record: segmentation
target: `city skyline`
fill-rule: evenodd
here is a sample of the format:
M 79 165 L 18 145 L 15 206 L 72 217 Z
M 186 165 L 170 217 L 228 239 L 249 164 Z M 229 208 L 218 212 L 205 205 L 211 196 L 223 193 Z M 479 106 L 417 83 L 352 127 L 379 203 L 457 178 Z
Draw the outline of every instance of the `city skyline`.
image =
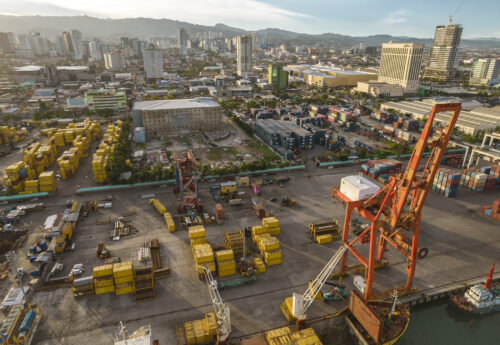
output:
M 411 36 L 421 38 L 433 37 L 434 26 L 448 24 L 449 15 L 455 13 L 461 1 L 447 0 L 437 3 L 425 0 L 418 3 L 404 3 L 393 1 L 382 1 L 375 3 L 365 0 L 344 1 L 346 0 L 305 2 L 293 1 L 246 0 L 236 1 L 211 0 L 210 4 L 200 0 L 182 1 L 171 1 L 147 0 L 149 6 L 129 0 L 120 1 L 120 8 L 116 8 L 116 3 L 104 3 L 93 0 L 83 2 L 55 0 L 6 0 L 0 7 L 0 14 L 23 15 L 67 15 L 71 16 L 86 15 L 101 18 L 110 18 L 114 19 L 142 17 L 158 19 L 164 18 L 204 25 L 213 25 L 220 23 L 248 30 L 255 30 L 273 27 L 300 33 L 319 34 L 327 32 L 350 35 L 395 34 L 399 36 Z M 463 38 L 493 37 L 500 38 L 500 24 L 495 17 L 500 11 L 500 3 L 486 0 L 472 2 L 465 2 L 455 15 L 454 23 L 461 24 L 466 28 Z

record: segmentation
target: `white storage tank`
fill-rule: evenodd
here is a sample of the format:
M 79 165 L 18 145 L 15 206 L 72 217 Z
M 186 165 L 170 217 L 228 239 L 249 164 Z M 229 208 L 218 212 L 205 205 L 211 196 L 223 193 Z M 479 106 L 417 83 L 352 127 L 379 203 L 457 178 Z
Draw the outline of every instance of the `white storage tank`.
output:
M 146 141 L 146 132 L 144 127 L 136 127 L 134 130 L 134 142 L 137 143 L 145 143 Z
M 348 176 L 341 179 L 340 192 L 346 196 L 352 201 L 356 201 L 363 200 L 367 199 L 372 196 L 378 192 L 380 188 L 375 184 L 364 177 L 356 175 L 351 175 L 353 176 Z

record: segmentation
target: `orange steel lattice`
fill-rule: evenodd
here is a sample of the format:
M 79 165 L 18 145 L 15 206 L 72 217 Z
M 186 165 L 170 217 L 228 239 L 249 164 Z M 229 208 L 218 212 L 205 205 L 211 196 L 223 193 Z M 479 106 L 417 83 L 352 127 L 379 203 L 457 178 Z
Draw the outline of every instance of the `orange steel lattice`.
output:
M 346 204 L 346 210 L 342 238 L 342 242 L 348 249 L 344 254 L 340 263 L 340 274 L 344 274 L 353 269 L 360 268 L 360 265 L 347 267 L 347 259 L 350 252 L 359 261 L 364 271 L 366 285 L 364 295 L 365 299 L 383 296 L 396 289 L 392 288 L 379 294 L 372 294 L 375 267 L 384 266 L 387 262 L 384 255 L 388 243 L 397 249 L 406 259 L 406 281 L 403 286 L 396 288 L 400 293 L 407 293 L 411 291 L 417 257 L 419 253 L 418 246 L 421 213 L 423 205 L 449 141 L 461 109 L 461 103 L 450 103 L 446 104 L 436 104 L 432 109 L 404 173 L 390 179 L 387 185 L 368 200 L 358 201 L 352 201 L 340 192 L 338 188 L 332 189 L 331 196 Z M 349 227 L 353 210 L 355 210 L 370 223 L 369 227 L 349 242 Z M 432 135 L 435 115 L 440 112 L 453 112 L 446 128 L 440 128 Z M 367 258 L 353 246 L 357 243 L 361 244 L 365 243 L 369 244 L 369 254 Z M 417 170 L 427 148 L 431 148 L 430 155 L 423 171 Z M 423 248 L 420 256 L 426 255 L 427 249 Z

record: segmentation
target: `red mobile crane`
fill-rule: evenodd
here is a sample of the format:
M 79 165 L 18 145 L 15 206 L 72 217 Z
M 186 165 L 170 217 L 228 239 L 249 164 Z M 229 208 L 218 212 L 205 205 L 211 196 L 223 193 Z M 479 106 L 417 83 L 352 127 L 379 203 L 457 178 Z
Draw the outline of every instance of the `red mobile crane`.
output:
M 366 299 L 384 296 L 395 290 L 403 294 L 411 291 L 417 257 L 424 257 L 427 253 L 427 248 L 418 249 L 421 213 L 426 198 L 442 158 L 445 153 L 450 138 L 461 109 L 461 103 L 450 103 L 446 104 L 437 104 L 433 107 L 410 159 L 405 172 L 397 177 L 391 177 L 388 184 L 367 200 L 352 201 L 337 188 L 331 189 L 331 196 L 346 204 L 346 209 L 342 239 L 343 245 L 347 248 L 340 261 L 340 275 L 346 274 L 349 270 L 363 268 L 365 281 L 364 298 Z M 385 291 L 379 294 L 372 294 L 375 268 L 387 264 L 384 254 L 388 243 L 397 249 L 406 259 L 406 281 L 403 286 Z M 349 241 L 349 227 L 353 210 L 355 210 L 371 224 L 353 240 Z M 452 112 L 446 128 L 437 130 L 433 135 L 433 124 L 436 114 L 442 112 Z M 369 243 L 369 254 L 368 259 L 358 250 L 353 246 L 357 243 L 363 244 L 363 242 Z M 427 147 L 431 149 L 430 156 L 424 168 L 420 173 L 418 169 Z M 349 252 L 359 261 L 361 265 L 347 267 L 347 260 Z
M 178 212 L 183 213 L 187 211 L 202 210 L 204 206 L 199 203 L 200 201 L 198 193 L 198 173 L 195 161 L 191 152 L 187 151 L 182 159 L 179 159 L 176 153 L 174 151 L 176 174 L 176 185 L 174 188 L 174 192 L 179 194 Z

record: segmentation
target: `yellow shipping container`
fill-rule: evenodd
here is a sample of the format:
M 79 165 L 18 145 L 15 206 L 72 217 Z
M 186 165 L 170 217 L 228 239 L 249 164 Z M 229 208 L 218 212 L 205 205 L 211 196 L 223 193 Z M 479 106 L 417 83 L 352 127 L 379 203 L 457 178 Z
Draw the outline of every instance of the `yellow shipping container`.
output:
M 329 243 L 333 241 L 333 238 L 331 234 L 326 234 L 324 235 L 320 235 L 316 237 L 316 240 L 318 244 L 322 244 Z
M 200 274 L 204 274 L 204 270 L 203 267 L 209 268 L 210 272 L 214 272 L 216 271 L 216 267 L 215 262 L 211 261 L 213 262 L 205 262 L 201 264 L 197 264 L 196 267 L 198 273 Z
M 121 295 L 135 292 L 135 289 L 134 282 L 128 282 L 126 283 L 116 284 L 115 289 L 116 295 Z
M 261 274 L 266 272 L 266 267 L 264 263 L 261 258 L 255 258 L 254 260 L 254 264 L 256 268 L 258 274 Z
M 113 274 L 113 266 L 109 264 L 107 265 L 95 266 L 93 269 L 93 277 L 96 277 L 109 276 Z
M 115 288 L 112 284 L 111 286 L 95 288 L 94 289 L 96 295 L 108 293 L 111 293 L 115 291 Z
M 175 223 L 171 214 L 167 212 L 167 213 L 164 214 L 164 217 L 166 224 L 167 229 L 171 232 L 174 232 L 175 230 Z
M 269 252 L 267 251 L 272 251 L 277 250 L 280 248 L 280 244 L 278 239 L 275 237 L 267 237 L 265 238 L 261 238 L 258 245 L 259 249 L 259 250 Z
M 196 338 L 195 336 L 193 322 L 188 322 L 184 323 L 184 329 L 186 337 L 186 345 L 192 345 L 196 344 Z
M 264 258 L 265 256 L 266 262 L 270 259 L 281 259 L 282 257 L 282 252 L 279 248 L 278 250 L 268 251 L 267 250 L 264 254 Z
M 95 288 L 99 288 L 111 286 L 114 286 L 114 281 L 111 275 L 108 277 L 97 277 L 99 278 L 94 277 L 93 282 Z
M 206 237 L 206 233 L 205 229 L 203 225 L 199 225 L 195 226 L 192 226 L 188 228 L 189 239 L 201 238 L 205 238 Z
M 219 263 L 219 261 L 232 260 L 234 259 L 234 254 L 232 250 L 228 249 L 224 250 L 222 250 L 215 252 L 216 259 Z
M 282 259 L 281 257 L 279 258 L 271 259 L 267 259 L 266 257 L 265 261 L 266 265 L 269 266 L 277 265 L 282 263 Z
M 198 238 L 190 240 L 191 247 L 195 247 L 194 246 L 199 244 L 203 244 L 207 243 L 207 242 L 206 238 L 202 237 L 204 238 Z
M 267 228 L 269 232 L 272 236 L 276 236 L 280 235 L 280 227 L 278 226 L 276 227 L 269 227 Z
M 262 226 L 265 227 L 279 227 L 279 222 L 277 218 L 275 217 L 266 217 L 262 219 Z
M 265 337 L 268 342 L 269 343 L 273 341 L 275 339 L 291 334 L 290 328 L 285 326 L 285 327 L 280 328 L 276 329 L 266 332 L 266 333 Z

